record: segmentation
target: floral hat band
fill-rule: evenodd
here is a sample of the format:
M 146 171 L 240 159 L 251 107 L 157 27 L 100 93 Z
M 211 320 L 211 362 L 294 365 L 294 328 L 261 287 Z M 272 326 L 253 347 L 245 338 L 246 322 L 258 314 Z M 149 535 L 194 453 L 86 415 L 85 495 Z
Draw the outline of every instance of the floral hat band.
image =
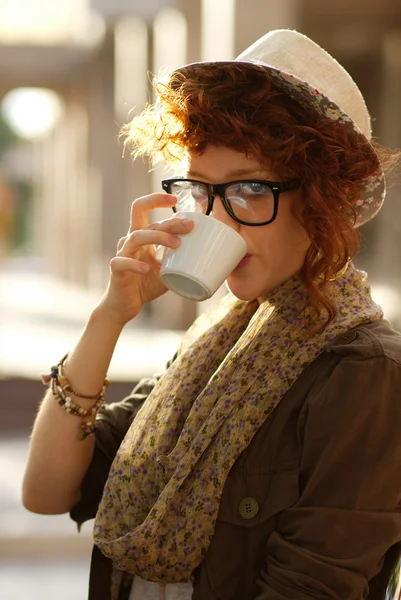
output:
M 337 122 L 362 136 L 370 142 L 371 138 L 371 119 L 363 97 L 359 89 L 347 71 L 326 51 L 306 36 L 294 30 L 283 29 L 271 31 L 258 40 L 238 56 L 234 62 L 258 64 L 269 70 L 276 85 L 295 101 L 307 109 L 316 111 L 322 116 Z M 363 181 L 360 191 L 360 197 L 355 204 L 357 217 L 356 228 L 375 217 L 383 204 L 386 192 L 384 172 L 379 166 L 377 173 Z M 370 145 L 372 153 L 377 158 L 374 148 Z M 220 63 L 226 63 L 234 61 L 213 61 Z M 182 66 L 179 71 L 186 70 Z
M 291 98 L 307 109 L 311 108 L 323 116 L 337 122 L 346 127 L 354 130 L 358 135 L 362 135 L 370 142 L 371 132 L 367 135 L 361 130 L 356 121 L 352 120 L 348 114 L 319 90 L 312 87 L 307 83 L 290 74 L 269 67 L 270 72 L 277 86 L 287 93 Z M 361 186 L 359 199 L 355 202 L 356 218 L 355 227 L 359 227 L 376 216 L 383 204 L 386 193 L 385 177 L 383 171 L 380 167 L 373 176 L 364 180 Z M 363 100 L 363 105 L 370 122 L 369 114 Z M 371 145 L 371 152 L 377 155 Z

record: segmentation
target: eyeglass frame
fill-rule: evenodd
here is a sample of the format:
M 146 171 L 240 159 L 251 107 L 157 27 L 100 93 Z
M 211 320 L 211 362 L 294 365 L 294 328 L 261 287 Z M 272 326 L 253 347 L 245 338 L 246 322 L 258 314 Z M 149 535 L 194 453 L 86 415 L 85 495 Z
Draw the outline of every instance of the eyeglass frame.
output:
M 209 216 L 213 209 L 214 200 L 217 195 L 220 199 L 226 211 L 234 221 L 247 226 L 262 226 L 270 224 L 276 219 L 278 212 L 278 207 L 280 194 L 285 192 L 295 190 L 300 184 L 294 180 L 290 180 L 283 182 L 276 182 L 265 180 L 235 180 L 224 183 L 217 184 L 213 184 L 193 179 L 181 178 L 169 178 L 161 181 L 162 188 L 165 192 L 170 194 L 171 186 L 177 182 L 186 182 L 200 184 L 206 187 L 208 194 L 208 206 L 205 215 Z M 274 202 L 273 215 L 271 219 L 267 221 L 259 223 L 248 222 L 238 218 L 233 212 L 230 201 L 226 197 L 225 193 L 227 188 L 231 185 L 240 183 L 256 183 L 266 185 L 272 191 Z M 174 205 L 172 208 L 174 213 L 178 213 Z

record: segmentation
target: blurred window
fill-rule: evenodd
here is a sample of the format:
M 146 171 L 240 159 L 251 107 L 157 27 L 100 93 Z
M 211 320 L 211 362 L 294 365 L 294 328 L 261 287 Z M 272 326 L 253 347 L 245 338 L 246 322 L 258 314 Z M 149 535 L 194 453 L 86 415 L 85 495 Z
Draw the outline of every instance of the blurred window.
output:
M 89 9 L 89 0 L 0 0 L 0 43 L 13 44 L 50 44 L 64 43 L 70 41 L 76 29 L 81 27 L 81 23 Z

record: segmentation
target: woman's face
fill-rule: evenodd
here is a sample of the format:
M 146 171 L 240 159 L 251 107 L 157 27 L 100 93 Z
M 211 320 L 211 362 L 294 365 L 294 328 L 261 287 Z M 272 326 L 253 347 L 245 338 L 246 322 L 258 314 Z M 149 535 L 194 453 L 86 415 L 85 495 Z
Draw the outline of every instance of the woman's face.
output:
M 247 255 L 227 278 L 227 284 L 232 293 L 240 299 L 248 301 L 265 297 L 268 293 L 301 269 L 310 242 L 304 229 L 291 212 L 292 205 L 301 200 L 299 190 L 280 193 L 278 215 L 273 222 L 267 225 L 255 227 L 243 225 L 233 220 L 223 207 L 219 197 L 215 197 L 212 216 L 230 226 L 245 239 L 248 249 Z M 261 165 L 257 160 L 248 157 L 243 153 L 226 147 L 208 146 L 202 155 L 191 154 L 187 177 L 210 183 L 224 183 L 232 180 L 249 179 L 280 181 L 274 171 Z

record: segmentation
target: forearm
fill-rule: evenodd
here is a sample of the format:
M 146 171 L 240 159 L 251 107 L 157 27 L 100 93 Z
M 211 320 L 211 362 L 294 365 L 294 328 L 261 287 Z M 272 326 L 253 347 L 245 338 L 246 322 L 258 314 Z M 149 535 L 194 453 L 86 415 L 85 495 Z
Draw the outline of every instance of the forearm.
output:
M 172 207 L 176 202 L 176 197 L 162 193 L 142 197 L 132 202 L 129 233 L 118 241 L 116 256 L 110 262 L 110 276 L 108 286 L 100 303 L 93 313 L 81 338 L 74 350 L 70 352 L 63 369 L 65 375 L 73 389 L 81 394 L 90 395 L 98 394 L 103 384 L 115 346 L 124 325 L 136 316 L 144 305 L 165 293 L 167 289 L 160 278 L 160 266 L 155 259 L 155 244 L 173 248 L 179 245 L 178 234 L 190 233 L 194 223 L 176 217 L 159 223 L 148 224 L 148 212 L 157 208 Z M 47 514 L 67 512 L 79 501 L 81 484 L 93 456 L 94 443 L 93 435 L 79 441 L 80 418 L 64 411 L 52 394 L 48 391 L 41 405 L 33 430 L 23 486 L 23 503 L 30 511 Z M 74 403 L 87 410 L 92 407 L 95 401 L 77 397 L 69 393 Z
M 60 405 L 49 389 L 42 402 L 33 429 L 23 485 L 23 503 L 30 511 L 47 514 L 67 513 L 79 500 L 81 483 L 91 461 L 94 445 L 94 436 L 88 436 L 83 441 L 79 439 L 81 418 L 66 412 Z M 78 343 L 65 362 L 64 372 L 72 388 L 86 395 L 93 395 L 98 393 L 102 386 L 118 339 L 123 325 L 113 319 L 99 306 L 92 314 Z M 69 394 L 74 402 L 86 410 L 96 402 Z

